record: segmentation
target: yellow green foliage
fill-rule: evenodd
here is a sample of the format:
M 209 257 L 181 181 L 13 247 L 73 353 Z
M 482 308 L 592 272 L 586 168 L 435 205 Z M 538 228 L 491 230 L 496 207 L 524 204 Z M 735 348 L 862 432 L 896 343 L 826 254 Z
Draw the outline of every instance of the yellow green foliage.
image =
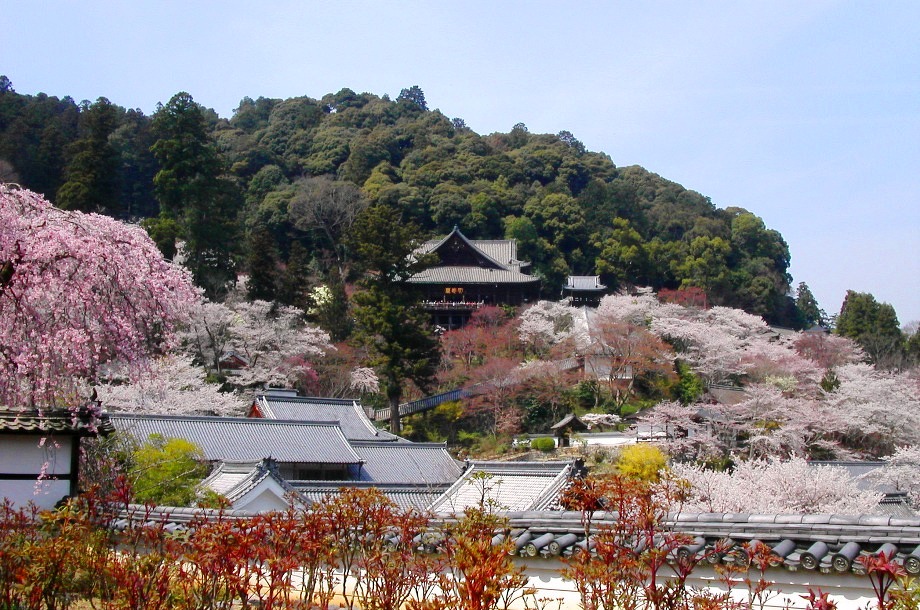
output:
M 644 481 L 655 482 L 659 480 L 660 474 L 667 466 L 667 457 L 657 446 L 649 444 L 635 444 L 623 448 L 617 461 L 616 465 L 620 474 L 626 477 Z
M 130 472 L 136 502 L 175 506 L 190 506 L 196 497 L 196 486 L 208 473 L 203 452 L 198 446 L 187 440 L 174 438 L 170 439 L 154 434 L 136 449 L 133 455 L 133 467 Z

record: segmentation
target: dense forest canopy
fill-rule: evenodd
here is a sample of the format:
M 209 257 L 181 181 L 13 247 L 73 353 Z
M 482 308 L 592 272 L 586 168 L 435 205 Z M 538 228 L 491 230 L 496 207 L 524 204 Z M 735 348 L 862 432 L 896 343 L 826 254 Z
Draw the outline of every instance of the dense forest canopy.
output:
M 0 82 L 0 180 L 14 181 L 43 194 L 59 207 L 102 213 L 124 219 L 142 220 L 164 252 L 171 254 L 177 239 L 191 245 L 192 273 L 213 294 L 218 296 L 235 269 L 249 270 L 262 298 L 292 301 L 290 273 L 309 274 L 314 281 L 325 281 L 331 269 L 348 270 L 348 251 L 329 225 L 341 219 L 306 217 L 297 202 L 316 189 L 311 180 L 325 175 L 360 188 L 350 205 L 386 205 L 430 236 L 448 233 L 456 224 L 471 238 L 516 238 L 522 258 L 531 261 L 548 297 L 557 297 L 566 274 L 599 275 L 612 288 L 643 284 L 658 289 L 702 288 L 709 303 L 742 308 L 778 324 L 803 327 L 805 319 L 790 296 L 789 249 L 781 235 L 748 210 L 716 207 L 708 198 L 637 166 L 617 167 L 606 153 L 588 151 L 571 133 L 535 134 L 519 123 L 508 132 L 478 135 L 461 120 L 428 108 L 420 87 L 406 88 L 396 99 L 344 89 L 319 98 L 243 99 L 229 120 L 180 93 L 150 116 L 100 98 L 94 102 L 16 93 L 6 76 Z M 211 233 L 200 225 L 204 217 L 221 228 Z M 214 263 L 232 257 L 233 265 Z

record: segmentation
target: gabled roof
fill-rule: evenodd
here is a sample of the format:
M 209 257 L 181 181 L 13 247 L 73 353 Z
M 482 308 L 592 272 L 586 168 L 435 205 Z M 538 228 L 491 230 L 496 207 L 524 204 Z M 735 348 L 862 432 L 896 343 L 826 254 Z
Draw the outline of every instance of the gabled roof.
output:
M 398 441 L 399 437 L 375 427 L 357 400 L 310 397 L 301 397 L 294 395 L 271 392 L 257 395 L 253 407 L 250 411 L 251 416 L 282 420 L 338 423 L 347 440 Z
M 540 278 L 512 270 L 466 266 L 438 266 L 424 270 L 412 276 L 408 281 L 412 283 L 423 284 L 440 284 L 444 283 L 461 284 L 487 284 L 491 283 L 510 284 L 535 284 L 540 282 Z
M 363 481 L 347 481 L 339 482 L 311 481 L 309 482 L 296 482 L 295 488 L 303 499 L 311 503 L 316 502 L 325 502 L 332 496 L 336 495 L 343 488 L 351 488 L 364 489 L 375 488 L 381 492 L 402 510 L 414 509 L 422 512 L 449 487 L 445 485 L 382 484 Z
M 230 418 L 224 417 L 121 414 L 110 415 L 115 429 L 131 434 L 142 442 L 155 433 L 167 438 L 183 438 L 200 446 L 208 461 L 254 462 L 271 457 L 278 463 L 357 464 L 362 460 L 350 445 L 336 422 L 289 421 L 254 418 Z
M 255 462 L 221 462 L 209 476 L 199 484 L 199 488 L 214 491 L 230 501 L 234 509 L 246 508 L 258 496 L 273 496 L 273 504 L 279 508 L 283 508 L 288 505 L 288 497 L 297 497 L 298 494 L 294 488 L 278 475 L 274 461 L 266 459 Z
M 436 253 L 441 257 L 441 263 L 414 275 L 408 281 L 414 283 L 448 283 L 465 284 L 500 283 L 538 283 L 540 279 L 520 272 L 530 264 L 517 259 L 516 242 L 512 240 L 470 240 L 455 226 L 453 231 L 443 238 L 426 242 L 418 248 L 417 253 L 422 254 Z
M 601 292 L 605 290 L 607 287 L 600 282 L 600 276 L 568 276 L 565 286 L 563 287 L 565 290 L 586 291 L 594 291 Z
M 485 248 L 480 247 L 477 241 L 469 239 L 455 226 L 451 233 L 443 238 L 427 241 L 418 248 L 419 254 L 438 254 L 444 262 L 455 258 L 465 259 L 470 262 L 462 264 L 475 264 L 481 267 L 491 267 L 495 269 L 510 269 L 521 263 L 515 259 L 516 249 L 516 243 L 512 240 L 491 240 L 484 242 Z M 449 262 L 445 263 L 449 265 L 453 263 Z
M 68 409 L 56 409 L 48 410 L 26 409 L 19 410 L 0 407 L 0 433 L 30 433 L 47 435 L 56 434 L 83 436 L 94 436 L 111 432 L 112 428 L 107 414 L 93 404 L 72 410 Z
M 573 413 L 568 413 L 562 420 L 551 426 L 551 430 L 560 430 L 569 427 L 574 430 L 581 431 L 589 430 L 589 426 L 586 424 Z
M 413 443 L 367 442 L 355 441 L 351 445 L 364 462 L 360 468 L 354 466 L 350 467 L 354 479 L 379 484 L 413 484 L 446 486 L 454 483 L 463 472 L 462 464 L 453 458 L 448 452 L 445 445 L 433 443 Z
M 573 472 L 573 464 L 568 462 L 475 462 L 464 475 L 430 506 L 431 511 L 440 514 L 462 513 L 465 508 L 478 506 L 485 493 L 486 500 L 502 510 L 520 511 L 535 510 L 544 510 L 555 505 L 560 494 Z

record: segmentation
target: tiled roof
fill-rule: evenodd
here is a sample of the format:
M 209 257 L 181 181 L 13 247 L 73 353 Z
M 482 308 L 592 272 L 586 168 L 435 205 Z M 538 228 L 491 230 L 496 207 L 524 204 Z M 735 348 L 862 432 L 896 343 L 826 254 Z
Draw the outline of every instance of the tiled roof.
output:
M 339 492 L 343 488 L 357 488 L 361 489 L 374 488 L 378 489 L 398 507 L 403 510 L 413 509 L 423 511 L 448 487 L 444 485 L 416 485 L 382 484 L 352 481 L 344 482 L 327 482 L 311 481 L 309 482 L 294 482 L 294 487 L 305 501 L 321 503 L 327 501 L 329 497 Z
M 418 484 L 447 486 L 454 483 L 463 472 L 461 464 L 450 455 L 443 444 L 427 443 L 401 443 L 353 442 L 352 447 L 364 462 L 360 468 L 353 466 L 349 468 L 354 479 L 379 484 Z
M 599 276 L 568 276 L 564 288 L 568 290 L 595 291 L 602 291 L 606 289 L 605 285 L 601 284 Z
M 112 430 L 107 414 L 94 405 L 90 405 L 73 410 L 66 409 L 44 410 L 18 410 L 0 407 L 0 433 L 25 433 L 48 434 L 59 433 L 83 436 L 94 436 L 98 434 L 106 434 Z
M 912 576 L 920 575 L 920 518 L 906 519 L 875 515 L 792 515 L 699 513 L 671 515 L 664 526 L 693 538 L 694 543 L 678 549 L 678 553 L 706 555 L 708 563 L 743 564 L 745 554 L 741 545 L 758 541 L 772 548 L 773 566 L 796 570 L 814 570 L 829 573 L 860 572 L 854 558 L 884 551 L 893 553 L 894 558 Z M 553 558 L 587 546 L 581 512 L 535 510 L 497 513 L 508 519 L 508 534 L 515 542 L 516 552 L 522 556 Z M 163 507 L 153 509 L 134 505 L 122 513 L 114 527 L 123 528 L 129 518 L 145 521 L 166 521 L 168 530 L 180 529 L 193 519 L 210 517 L 237 518 L 249 516 L 247 512 Z M 592 527 L 596 531 L 616 521 L 616 513 L 595 513 Z M 725 552 L 714 553 L 716 542 Z M 335 490 L 329 485 L 325 488 L 331 493 Z M 314 492 L 321 493 L 319 485 Z
M 408 281 L 412 283 L 422 284 L 431 283 L 478 284 L 501 283 L 538 283 L 541 279 L 515 270 L 485 268 L 468 266 L 439 266 L 430 268 L 413 275 Z
M 578 430 L 588 430 L 589 428 L 587 424 L 586 424 L 573 413 L 568 413 L 562 420 L 551 426 L 552 430 L 562 429 L 568 426 L 572 426 L 573 429 Z
M 486 498 L 502 509 L 512 511 L 545 509 L 555 505 L 559 494 L 566 484 L 573 471 L 572 464 L 567 462 L 477 462 L 472 465 L 455 484 L 431 505 L 431 511 L 441 514 L 461 513 L 465 508 L 479 506 L 485 489 Z M 487 478 L 480 478 L 484 473 Z
M 217 466 L 211 474 L 199 484 L 201 488 L 213 490 L 226 498 L 231 502 L 235 502 L 244 496 L 266 478 L 273 478 L 279 486 L 292 493 L 297 493 L 290 485 L 276 473 L 273 463 L 269 460 L 263 460 L 256 462 L 223 462 Z
M 877 515 L 780 515 L 695 513 L 670 515 L 664 525 L 695 540 L 697 544 L 679 550 L 706 556 L 711 563 L 736 563 L 744 561 L 743 544 L 758 541 L 770 547 L 774 554 L 774 565 L 794 569 L 819 570 L 823 572 L 846 572 L 860 569 L 853 561 L 857 556 L 875 553 L 882 549 L 896 553 L 895 558 L 913 575 L 920 574 L 920 518 L 906 519 Z M 545 511 L 506 512 L 519 554 L 527 556 L 570 554 L 580 545 L 584 547 L 584 529 L 581 512 Z M 593 526 L 596 531 L 615 521 L 617 513 L 594 513 Z M 716 543 L 729 546 L 724 553 L 713 553 Z
M 374 426 L 357 400 L 292 396 L 288 395 L 261 394 L 256 397 L 255 405 L 264 417 L 269 419 L 315 421 L 338 423 L 347 440 L 397 441 L 398 437 Z
M 529 264 L 517 259 L 517 244 L 515 240 L 469 240 L 475 247 L 493 259 L 507 266 L 514 267 L 526 266 Z
M 337 424 L 328 422 L 289 421 L 254 418 L 236 418 L 193 416 L 173 416 L 122 414 L 113 414 L 110 419 L 117 430 L 129 433 L 143 441 L 153 433 L 169 438 L 183 438 L 201 447 L 208 461 L 252 462 L 272 457 L 278 463 L 357 464 L 362 460 L 351 447 Z
M 455 226 L 451 233 L 442 238 L 427 241 L 418 248 L 418 253 L 428 253 L 436 251 L 453 238 L 459 239 L 470 248 L 482 255 L 492 264 L 509 269 L 518 269 L 528 266 L 529 263 L 517 260 L 516 240 L 472 240 L 467 237 Z

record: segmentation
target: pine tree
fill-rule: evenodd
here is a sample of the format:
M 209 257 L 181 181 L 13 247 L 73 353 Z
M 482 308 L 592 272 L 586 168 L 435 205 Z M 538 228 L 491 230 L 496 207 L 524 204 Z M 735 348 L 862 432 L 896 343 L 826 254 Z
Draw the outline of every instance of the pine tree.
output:
M 366 274 L 361 283 L 364 290 L 355 296 L 355 317 L 357 337 L 369 350 L 369 364 L 377 373 L 390 406 L 390 431 L 397 434 L 400 430 L 399 404 L 403 394 L 403 384 L 409 380 L 424 391 L 432 384 L 440 358 L 439 344 L 430 324 L 430 318 L 417 304 L 415 297 L 406 280 L 429 264 L 427 257 L 411 256 L 419 242 L 420 230 L 410 223 L 403 223 L 394 209 L 379 205 L 365 210 L 352 229 L 350 242 L 359 266 Z
M 210 139 L 203 109 L 185 92 L 175 95 L 166 105 L 159 108 L 154 118 L 153 128 L 159 138 L 151 149 L 161 168 L 154 178 L 155 191 L 161 206 L 161 214 L 176 220 L 180 227 L 184 244 L 185 265 L 190 269 L 197 284 L 203 288 L 209 297 L 222 296 L 235 281 L 238 232 L 237 213 L 242 201 L 237 185 L 221 177 L 224 170 L 223 162 L 216 148 Z
M 252 300 L 273 301 L 277 299 L 280 276 L 278 268 L 277 246 L 270 232 L 264 227 L 260 226 L 252 231 L 247 241 L 246 264 L 248 272 L 247 295 Z

